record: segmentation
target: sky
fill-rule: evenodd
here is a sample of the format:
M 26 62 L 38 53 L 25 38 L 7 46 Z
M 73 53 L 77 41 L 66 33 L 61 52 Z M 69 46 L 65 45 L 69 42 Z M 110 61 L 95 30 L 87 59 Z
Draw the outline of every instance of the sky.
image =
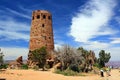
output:
M 84 48 L 88 50 L 93 50 L 95 53 L 97 57 L 98 55 L 100 50 L 105 50 L 107 54 L 108 53 L 111 53 L 111 61 L 120 61 L 120 7 L 120 1 L 118 0 L 0 0 L 0 47 L 5 56 L 4 58 L 7 60 L 13 60 L 22 55 L 24 59 L 27 59 L 27 57 L 29 49 L 30 29 L 31 25 L 31 21 L 32 11 L 37 10 L 48 10 L 52 15 L 52 20 L 54 36 L 54 41 L 55 49 L 63 45 L 63 44 L 67 44 L 73 47 L 77 48 L 82 46 Z

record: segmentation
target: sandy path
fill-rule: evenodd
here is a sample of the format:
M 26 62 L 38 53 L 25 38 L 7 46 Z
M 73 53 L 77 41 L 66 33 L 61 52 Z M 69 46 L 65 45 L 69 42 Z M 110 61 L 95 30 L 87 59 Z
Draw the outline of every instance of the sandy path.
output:
M 6 80 L 120 80 L 120 74 L 119 70 L 112 70 L 111 73 L 112 76 L 108 77 L 107 78 L 105 74 L 105 78 L 104 76 L 103 78 L 98 75 L 84 76 L 75 76 L 77 77 L 73 76 L 64 76 L 60 74 L 56 74 L 51 72 L 52 71 L 43 71 L 45 72 L 41 71 L 27 70 L 7 70 L 7 71 L 0 73 L 0 78 L 6 78 Z

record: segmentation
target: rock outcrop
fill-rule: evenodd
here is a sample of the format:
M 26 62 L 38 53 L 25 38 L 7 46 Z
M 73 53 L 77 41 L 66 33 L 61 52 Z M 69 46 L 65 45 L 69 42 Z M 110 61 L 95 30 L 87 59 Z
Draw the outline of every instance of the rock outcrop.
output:
M 29 51 L 27 63 L 29 67 L 29 68 L 33 68 L 39 63 L 35 61 L 32 59 L 32 53 L 30 52 Z
M 21 55 L 20 57 L 19 57 L 14 61 L 10 62 L 8 68 L 13 69 L 17 69 L 21 68 L 21 67 L 23 63 L 23 60 Z
M 16 61 L 17 62 L 21 64 L 22 66 L 23 62 L 22 56 L 21 56 L 17 58 Z

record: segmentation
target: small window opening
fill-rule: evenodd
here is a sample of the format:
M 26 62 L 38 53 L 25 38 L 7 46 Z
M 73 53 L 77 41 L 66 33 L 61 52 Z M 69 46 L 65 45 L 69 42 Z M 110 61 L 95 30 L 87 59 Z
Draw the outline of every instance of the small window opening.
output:
M 51 39 L 51 37 L 48 38 Z
M 46 25 L 42 24 L 42 28 L 43 27 Z
M 49 15 L 48 17 L 49 21 L 51 18 Z
M 46 19 L 46 17 L 47 16 L 43 15 L 43 19 Z
M 37 19 L 41 18 L 40 17 L 40 15 L 37 15 Z

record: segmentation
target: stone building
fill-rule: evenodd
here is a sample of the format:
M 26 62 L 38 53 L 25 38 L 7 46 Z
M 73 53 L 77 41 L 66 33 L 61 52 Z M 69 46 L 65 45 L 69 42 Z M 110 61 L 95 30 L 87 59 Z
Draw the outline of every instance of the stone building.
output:
M 43 46 L 47 48 L 48 51 L 54 50 L 54 43 L 53 36 L 52 21 L 52 14 L 51 16 L 50 12 L 43 10 L 35 10 L 34 12 L 33 10 L 32 17 L 31 29 L 30 34 L 30 43 L 29 50 L 32 51 L 39 48 L 43 47 Z
M 42 46 L 46 47 L 47 51 L 50 52 L 54 50 L 54 41 L 53 36 L 52 21 L 52 16 L 50 12 L 43 10 L 35 10 L 34 12 L 33 10 L 32 17 L 31 27 L 30 36 L 29 50 L 28 59 L 28 65 L 32 67 L 34 67 L 37 63 L 38 62 L 34 62 L 31 58 L 32 54 L 31 51 L 32 51 L 39 48 L 44 47 Z

